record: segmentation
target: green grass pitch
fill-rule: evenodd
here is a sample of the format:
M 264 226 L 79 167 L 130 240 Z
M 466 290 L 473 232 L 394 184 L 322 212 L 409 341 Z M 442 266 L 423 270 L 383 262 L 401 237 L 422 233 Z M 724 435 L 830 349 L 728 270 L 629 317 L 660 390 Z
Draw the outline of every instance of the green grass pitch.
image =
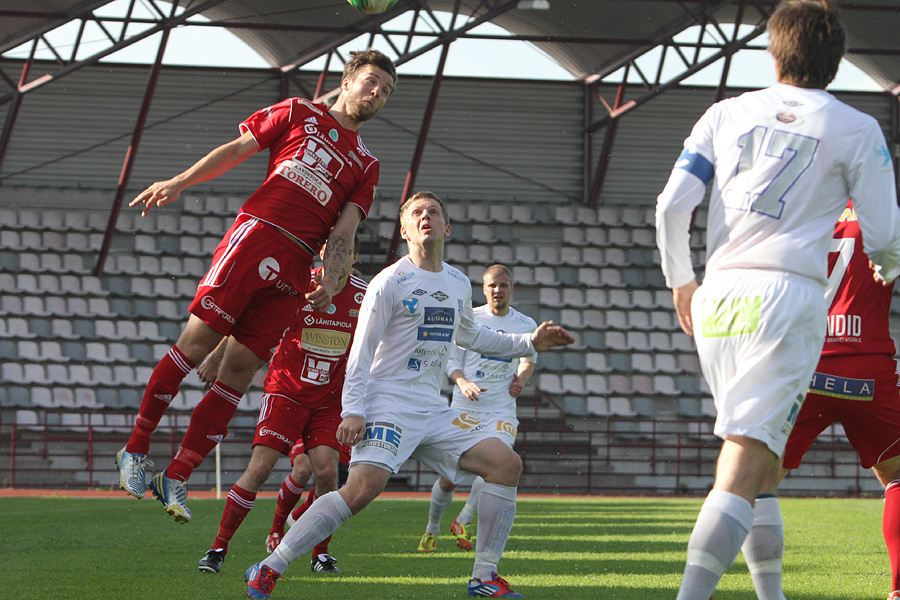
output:
M 274 499 L 259 499 L 233 540 L 221 574 L 198 574 L 197 563 L 214 539 L 224 500 L 190 500 L 195 519 L 189 525 L 177 526 L 155 499 L 0 498 L 0 588 L 3 598 L 53 600 L 162 598 L 166 600 L 244 598 L 244 569 L 265 557 L 264 543 L 274 510 Z M 674 598 L 681 577 L 687 541 L 702 498 L 665 498 L 555 497 L 520 499 L 515 525 L 500 567 L 514 589 L 534 600 Z M 330 549 L 343 573 L 339 575 L 312 574 L 307 556 L 298 560 L 278 583 L 272 599 L 330 600 L 448 598 L 464 598 L 474 553 L 457 550 L 448 528 L 463 502 L 456 499 L 446 514 L 435 555 L 417 555 L 416 548 L 427 519 L 427 499 L 379 499 L 345 524 L 334 536 Z M 881 534 L 882 499 L 781 499 L 786 528 L 785 593 L 793 600 L 883 599 L 889 590 L 889 565 Z M 741 557 L 722 579 L 715 600 L 752 600 L 756 597 Z

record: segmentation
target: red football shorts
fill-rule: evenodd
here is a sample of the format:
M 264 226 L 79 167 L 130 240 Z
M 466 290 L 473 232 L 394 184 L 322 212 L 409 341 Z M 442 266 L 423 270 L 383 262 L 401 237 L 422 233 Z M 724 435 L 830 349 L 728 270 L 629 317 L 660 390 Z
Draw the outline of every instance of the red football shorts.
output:
M 341 421 L 341 406 L 310 409 L 284 396 L 264 393 L 254 439 L 252 445 L 261 444 L 274 449 L 290 457 L 296 442 L 302 442 L 305 451 L 319 445 L 326 445 L 340 452 L 346 447 L 349 456 L 349 447 L 341 445 L 336 438 L 337 428 Z
M 199 285 L 196 295 L 189 308 L 190 312 L 221 334 L 231 335 L 262 359 L 268 362 L 294 316 L 305 301 L 304 295 L 309 289 L 312 256 L 287 238 L 280 230 L 242 212 L 215 251 L 210 269 Z
M 795 469 L 818 435 L 834 423 L 840 422 L 851 444 L 858 453 L 861 466 L 867 468 L 900 454 L 900 399 L 896 360 L 885 355 L 825 357 L 819 362 L 807 396 L 786 446 L 783 461 L 785 469 Z

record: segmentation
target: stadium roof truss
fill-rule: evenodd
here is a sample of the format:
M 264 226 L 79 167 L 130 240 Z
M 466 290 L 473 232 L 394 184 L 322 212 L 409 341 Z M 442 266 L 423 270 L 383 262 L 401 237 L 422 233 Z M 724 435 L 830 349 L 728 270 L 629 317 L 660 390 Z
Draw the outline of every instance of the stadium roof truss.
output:
M 613 149 L 619 119 L 712 64 L 723 61 L 717 97 L 724 94 L 732 56 L 761 37 L 776 2 L 769 0 L 615 0 L 576 2 L 560 0 L 402 0 L 384 15 L 364 15 L 335 0 L 131 0 L 124 14 L 103 12 L 109 0 L 7 0 L 0 9 L 0 55 L 14 48 L 30 47 L 29 58 L 11 63 L 20 70 L 16 76 L 0 68 L 0 106 L 7 106 L 0 142 L 0 165 L 12 136 L 19 107 L 28 93 L 161 32 L 157 56 L 150 70 L 142 105 L 124 161 L 99 266 L 101 270 L 146 120 L 170 31 L 176 27 L 224 27 L 236 34 L 272 65 L 272 77 L 280 78 L 286 97 L 293 83 L 303 95 L 324 101 L 338 92 L 326 86 L 328 71 L 344 62 L 341 47 L 363 36 L 369 46 L 385 50 L 399 66 L 440 47 L 440 54 L 402 197 L 414 188 L 417 171 L 425 147 L 450 45 L 459 39 L 489 39 L 530 42 L 584 83 L 584 203 L 597 204 Z M 850 59 L 897 97 L 900 92 L 900 8 L 895 0 L 871 0 L 867 3 L 842 3 L 842 12 L 850 34 Z M 321 57 L 326 59 L 315 90 L 309 90 L 293 74 Z M 487 21 L 504 28 L 509 35 L 486 35 L 472 30 Z M 52 41 L 49 34 L 64 27 L 72 34 L 64 42 Z M 401 29 L 389 21 L 409 11 L 409 25 Z M 88 30 L 103 40 L 102 47 L 84 42 Z M 51 62 L 35 60 L 38 49 L 55 57 Z M 893 143 L 900 143 L 899 118 L 894 119 Z M 594 135 L 604 131 L 596 151 Z M 392 251 L 400 239 L 396 231 Z

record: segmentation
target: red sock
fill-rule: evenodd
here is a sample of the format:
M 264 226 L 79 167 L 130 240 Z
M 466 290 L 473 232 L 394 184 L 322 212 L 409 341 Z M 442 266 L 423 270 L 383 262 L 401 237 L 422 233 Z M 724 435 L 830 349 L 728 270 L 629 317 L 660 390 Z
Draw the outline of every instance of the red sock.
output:
M 227 554 L 228 545 L 234 534 L 253 506 L 257 493 L 247 491 L 235 484 L 231 489 L 227 497 L 226 503 L 220 523 L 217 536 L 211 548 L 224 550 Z
M 293 480 L 289 473 L 283 480 L 278 496 L 275 515 L 270 533 L 276 533 L 283 535 L 287 517 L 302 496 L 303 488 Z
M 186 358 L 177 347 L 173 346 L 171 350 L 162 358 L 152 373 L 144 394 L 130 439 L 126 445 L 126 451 L 133 453 L 147 454 L 150 446 L 150 436 L 156 428 L 173 397 L 177 394 L 179 386 L 185 377 L 195 366 Z
M 329 537 L 323 540 L 318 544 L 314 547 L 312 555 L 314 558 L 321 554 L 328 554 L 328 546 L 331 539 L 331 535 Z
M 234 414 L 242 394 L 217 381 L 192 412 L 188 429 L 175 456 L 166 469 L 166 477 L 187 481 L 195 468 L 200 465 L 207 455 L 228 433 L 227 426 Z
M 316 488 L 313 488 L 309 493 L 304 503 L 294 509 L 291 514 L 295 521 L 299 519 L 306 511 L 318 497 L 316 493 Z
M 883 514 L 883 534 L 890 560 L 892 585 L 891 590 L 900 590 L 900 479 L 888 484 L 885 491 L 885 500 Z

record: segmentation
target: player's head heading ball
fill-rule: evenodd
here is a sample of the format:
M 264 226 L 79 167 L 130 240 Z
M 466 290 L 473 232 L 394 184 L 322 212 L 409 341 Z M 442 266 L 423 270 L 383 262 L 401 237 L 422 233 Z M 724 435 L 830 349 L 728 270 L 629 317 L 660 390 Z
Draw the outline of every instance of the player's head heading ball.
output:
M 783 0 L 779 5 L 768 22 L 767 28 L 770 39 L 769 53 L 776 59 L 779 82 L 806 88 L 824 89 L 835 77 L 841 60 L 846 51 L 846 35 L 835 2 L 831 0 Z
M 342 78 L 352 80 L 361 68 L 367 65 L 371 65 L 377 67 L 389 75 L 392 80 L 392 87 L 391 91 L 396 88 L 397 78 L 396 68 L 392 60 L 388 56 L 377 50 L 350 51 L 351 58 L 345 63 L 344 71 Z

